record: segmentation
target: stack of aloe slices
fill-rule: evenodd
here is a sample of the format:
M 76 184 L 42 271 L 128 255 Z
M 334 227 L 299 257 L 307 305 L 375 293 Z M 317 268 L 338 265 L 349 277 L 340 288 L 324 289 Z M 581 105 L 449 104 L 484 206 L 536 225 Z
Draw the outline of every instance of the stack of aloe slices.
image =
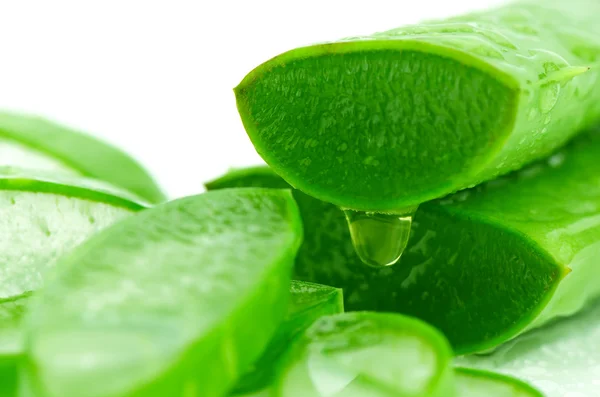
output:
M 600 369 L 600 322 L 598 318 L 600 233 L 600 131 L 589 128 L 600 120 L 600 73 L 594 68 L 600 56 L 600 31 L 593 17 L 600 11 L 600 4 L 583 0 L 525 0 L 496 10 L 293 50 L 271 60 L 251 72 L 236 90 L 240 113 L 254 145 L 270 166 L 235 170 L 207 184 L 208 193 L 168 201 L 147 171 L 125 153 L 86 135 L 36 117 L 0 112 L 0 343 L 0 397 L 231 397 L 476 397 L 595 396 Z M 398 265 L 378 268 L 367 267 L 355 253 L 342 207 L 348 210 L 393 213 L 418 205 L 409 241 Z
M 2 396 L 36 397 L 197 396 L 361 396 L 469 396 L 490 389 L 513 396 L 539 396 L 537 391 L 515 379 L 481 371 L 453 369 L 453 354 L 446 337 L 425 322 L 398 314 L 371 311 L 344 313 L 342 289 L 291 278 L 308 222 L 302 203 L 290 189 L 273 188 L 272 180 L 285 188 L 287 184 L 262 168 L 250 184 L 262 186 L 229 188 L 164 203 L 151 196 L 140 197 L 135 193 L 160 190 L 154 185 L 136 190 L 59 166 L 64 160 L 15 140 L 7 139 L 6 147 L 19 148 L 14 163 L 4 165 L 0 174 L 0 210 L 5 212 L 0 309 L 0 391 Z M 223 178 L 241 186 L 249 183 L 233 174 Z M 54 134 L 60 134 L 61 127 L 37 119 L 39 125 L 53 125 Z M 112 156 L 98 156 L 93 161 L 110 163 Z M 102 148 L 103 143 L 90 139 L 88 144 Z M 214 188 L 231 187 L 216 182 Z M 19 136 L 17 126 L 10 136 Z M 22 116 L 10 115 L 13 122 Z

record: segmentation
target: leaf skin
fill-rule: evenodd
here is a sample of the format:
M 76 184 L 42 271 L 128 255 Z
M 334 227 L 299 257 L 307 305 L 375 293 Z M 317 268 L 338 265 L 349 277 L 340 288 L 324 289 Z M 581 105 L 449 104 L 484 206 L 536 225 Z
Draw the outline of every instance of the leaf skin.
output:
M 458 386 L 458 396 L 463 397 L 479 397 L 483 396 L 490 397 L 545 397 L 542 393 L 528 384 L 518 379 L 492 372 L 466 368 L 455 368 L 456 379 Z

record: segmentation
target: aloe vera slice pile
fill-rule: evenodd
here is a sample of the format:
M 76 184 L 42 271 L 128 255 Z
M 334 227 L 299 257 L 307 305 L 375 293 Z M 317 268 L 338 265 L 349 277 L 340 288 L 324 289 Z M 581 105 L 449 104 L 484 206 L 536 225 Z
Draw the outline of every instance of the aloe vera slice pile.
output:
M 3 294 L 0 304 L 0 391 L 7 397 L 118 397 L 180 395 L 191 396 L 255 396 L 323 394 L 338 393 L 340 397 L 358 395 L 454 396 L 458 387 L 452 367 L 452 353 L 444 336 L 421 321 L 393 314 L 375 313 L 338 314 L 343 310 L 341 289 L 290 279 L 303 231 L 299 208 L 289 190 L 257 188 L 224 189 L 178 200 L 150 208 L 134 193 L 105 182 L 50 168 L 47 163 L 30 162 L 30 169 L 16 168 L 17 162 L 0 170 L 0 214 L 13 222 L 0 223 L 0 229 L 13 239 L 3 239 Z M 310 374 L 318 383 L 297 388 L 299 363 L 293 364 L 305 347 L 345 341 L 351 344 L 332 355 L 328 348 L 308 357 Z M 339 384 L 341 373 L 351 371 L 355 376 L 343 387 Z M 405 359 L 394 360 L 395 354 Z
M 252 71 L 235 90 L 238 108 L 250 139 L 269 166 L 237 170 L 206 184 L 209 192 L 169 201 L 149 173 L 126 153 L 87 135 L 34 116 L 0 112 L 0 397 L 596 397 L 600 371 L 600 272 L 600 131 L 590 128 L 600 120 L 598 61 L 600 57 L 599 3 L 585 0 L 522 0 L 494 10 L 296 49 L 274 58 Z M 396 267 L 374 268 L 365 266 L 354 251 L 344 213 L 339 208 L 394 215 L 419 205 L 406 251 Z M 370 243 L 393 240 L 384 228 L 360 233 Z

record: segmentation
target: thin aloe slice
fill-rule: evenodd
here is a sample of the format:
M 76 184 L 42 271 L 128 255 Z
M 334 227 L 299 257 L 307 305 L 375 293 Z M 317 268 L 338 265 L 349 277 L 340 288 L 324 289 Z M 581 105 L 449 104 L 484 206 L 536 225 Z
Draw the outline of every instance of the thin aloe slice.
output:
M 148 172 L 136 161 L 119 149 L 90 136 L 35 116 L 4 112 L 0 112 L 0 166 L 15 166 L 39 169 L 88 177 L 103 180 L 132 192 L 149 202 L 154 203 L 165 201 L 165 196 Z
M 238 395 L 245 395 L 267 388 L 272 384 L 277 370 L 281 363 L 283 354 L 289 347 L 314 321 L 323 316 L 330 315 L 343 312 L 343 297 L 341 289 L 322 285 L 293 280 L 291 284 L 290 293 L 290 301 L 288 305 L 286 318 L 280 326 L 261 357 L 253 363 L 250 370 L 238 381 L 233 394 Z
M 546 397 L 592 397 L 598 394 L 600 366 L 600 301 L 572 318 L 561 320 L 521 336 L 506 344 L 490 355 L 461 357 L 457 359 L 459 364 L 496 371 L 519 377 L 532 383 L 545 393 Z
M 49 174 L 34 171 L 0 167 L 0 232 L 2 236 L 0 240 L 0 388 L 2 396 L 8 396 L 15 383 L 16 366 L 23 350 L 21 320 L 32 294 L 43 285 L 48 273 L 62 254 L 69 251 L 99 231 L 139 210 L 145 208 L 131 194 L 99 181 L 65 175 L 53 179 Z
M 393 397 L 455 397 L 451 350 L 446 340 L 438 331 L 421 321 L 395 314 L 367 312 L 356 312 L 323 317 L 315 322 L 288 353 L 286 366 L 280 373 L 273 395 L 277 397 Z
M 409 244 L 399 263 L 391 267 L 376 269 L 364 265 L 354 251 L 343 212 L 333 205 L 312 198 L 298 191 L 293 192 L 302 213 L 305 230 L 305 240 L 296 261 L 295 278 L 344 288 L 345 309 L 399 312 L 421 318 L 441 329 L 449 339 L 456 352 L 462 354 L 488 350 L 531 328 L 541 325 L 554 318 L 574 314 L 600 293 L 600 267 L 596 266 L 600 236 L 600 130 L 584 135 L 548 159 L 521 171 L 447 198 L 422 205 L 416 215 Z M 207 184 L 209 189 L 237 186 L 286 186 L 282 179 L 265 167 L 237 171 Z
M 455 373 L 458 391 L 457 396 L 463 397 L 545 397 L 542 393 L 523 381 L 496 373 L 491 372 L 465 368 L 456 368 Z
M 314 197 L 349 209 L 386 212 L 401 210 L 457 191 L 516 169 L 555 150 L 578 132 L 600 119 L 600 70 L 595 67 L 600 56 L 600 29 L 595 17 L 600 13 L 600 2 L 585 0 L 523 0 L 500 8 L 435 22 L 403 27 L 363 37 L 354 37 L 292 50 L 269 60 L 248 74 L 235 90 L 239 112 L 249 136 L 258 152 L 269 165 L 290 184 Z
M 119 223 L 97 235 L 61 259 L 52 280 L 37 296 L 25 320 L 27 357 L 22 373 L 23 396 L 48 397 L 106 397 L 223 396 L 264 349 L 284 316 L 288 301 L 291 267 L 302 237 L 302 227 L 297 207 L 289 191 L 268 189 L 230 189 L 181 199 L 154 207 Z

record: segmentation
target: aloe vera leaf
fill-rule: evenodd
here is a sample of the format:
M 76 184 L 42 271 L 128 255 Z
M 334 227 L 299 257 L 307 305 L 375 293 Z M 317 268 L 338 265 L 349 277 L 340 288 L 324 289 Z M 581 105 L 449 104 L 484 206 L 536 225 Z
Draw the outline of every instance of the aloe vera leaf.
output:
M 4 220 L 0 225 L 2 236 L 0 243 L 0 389 L 2 397 L 14 394 L 16 367 L 23 351 L 21 320 L 33 292 L 40 288 L 58 258 L 100 230 L 144 207 L 129 193 L 113 187 L 105 183 L 65 174 L 53 179 L 50 174 L 39 171 L 0 167 L 0 218 Z
M 367 312 L 355 312 L 322 317 L 313 324 L 288 352 L 285 367 L 280 373 L 272 394 L 275 397 L 319 397 L 326 396 L 345 397 L 362 396 L 385 397 L 390 396 L 451 397 L 455 395 L 451 352 L 448 342 L 437 330 L 421 321 L 396 314 Z
M 239 377 L 262 352 L 285 314 L 293 260 L 302 238 L 302 226 L 297 207 L 289 191 L 269 189 L 230 189 L 181 199 L 154 207 L 118 223 L 93 237 L 60 260 L 53 278 L 36 297 L 25 320 L 27 356 L 22 368 L 23 396 L 50 397 L 145 397 L 175 395 L 223 396 Z
M 288 305 L 286 318 L 277 330 L 261 357 L 253 363 L 249 371 L 238 381 L 233 394 L 238 395 L 245 395 L 267 388 L 272 384 L 277 370 L 281 363 L 283 354 L 289 347 L 314 321 L 323 316 L 330 315 L 343 312 L 343 298 L 341 289 L 307 282 L 292 280 L 290 290 L 290 301 Z
M 150 203 L 164 202 L 165 196 L 149 173 L 136 161 L 123 151 L 91 136 L 57 124 L 36 116 L 5 112 L 0 112 L 0 165 L 36 168 L 88 177 L 103 180 L 134 193 Z
M 391 267 L 376 269 L 365 266 L 355 254 L 342 211 L 333 205 L 312 198 L 299 191 L 294 191 L 305 224 L 305 239 L 296 261 L 295 278 L 344 288 L 345 309 L 399 312 L 422 318 L 444 332 L 458 354 L 486 351 L 533 327 L 539 326 L 557 317 L 574 314 L 600 293 L 600 270 L 595 263 L 600 242 L 600 162 L 600 132 L 593 131 L 580 137 L 547 160 L 534 164 L 521 171 L 447 198 L 422 205 L 416 215 L 409 244 L 399 263 Z M 210 189 L 238 186 L 282 186 L 284 181 L 267 168 L 235 171 L 206 185 Z
M 457 395 L 461 397 L 480 397 L 484 396 L 489 397 L 545 397 L 542 393 L 528 384 L 518 379 L 496 373 L 466 368 L 455 368 L 455 374 L 458 391 Z
M 596 396 L 598 392 L 598 376 L 600 372 L 600 316 L 600 303 L 596 303 L 575 316 L 557 321 L 512 340 L 489 355 L 476 355 L 457 358 L 458 363 L 462 365 L 496 371 L 519 377 L 530 382 L 544 392 L 547 397 L 561 397 L 568 396 L 579 397 Z
M 552 152 L 577 133 L 600 118 L 600 69 L 596 68 L 600 55 L 600 29 L 594 16 L 600 14 L 600 3 L 586 0 L 539 0 L 513 3 L 500 8 L 446 20 L 404 27 L 363 37 L 356 37 L 294 49 L 265 62 L 247 75 L 235 90 L 238 109 L 247 132 L 257 151 L 274 170 L 293 186 L 312 196 L 345 208 L 370 211 L 396 211 L 438 198 L 519 168 Z

